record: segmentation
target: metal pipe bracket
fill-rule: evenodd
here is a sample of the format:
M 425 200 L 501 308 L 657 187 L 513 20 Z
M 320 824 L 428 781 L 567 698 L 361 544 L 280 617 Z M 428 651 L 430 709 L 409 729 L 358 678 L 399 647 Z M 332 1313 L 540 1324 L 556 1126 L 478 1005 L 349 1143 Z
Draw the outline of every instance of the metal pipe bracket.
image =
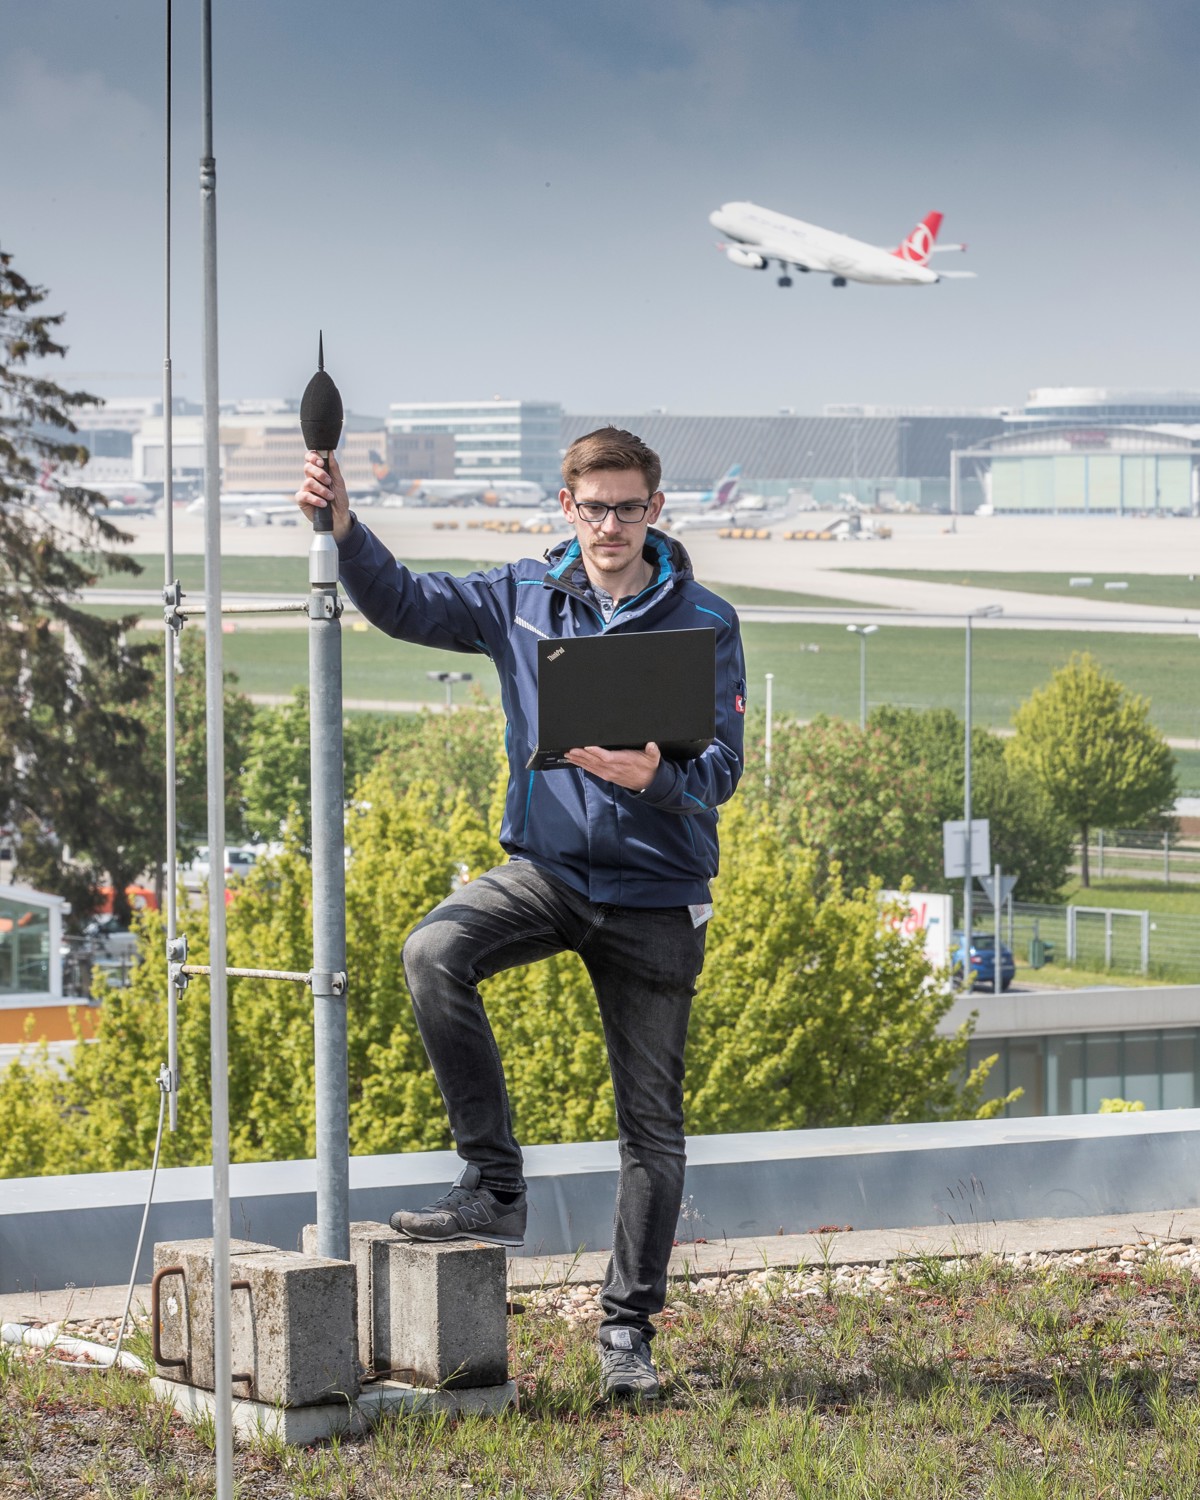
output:
M 183 593 L 180 580 L 176 579 L 162 589 L 162 595 L 164 606 L 164 623 L 171 628 L 176 635 L 180 633 L 185 622 L 185 618 L 180 608 L 183 597 Z
M 328 620 L 340 618 L 343 611 L 342 600 L 335 590 L 329 591 L 324 589 L 314 588 L 309 597 L 307 611 L 310 620 Z
M 309 982 L 314 997 L 342 996 L 346 994 L 348 985 L 347 974 L 343 971 L 322 971 L 312 970 L 309 976 Z

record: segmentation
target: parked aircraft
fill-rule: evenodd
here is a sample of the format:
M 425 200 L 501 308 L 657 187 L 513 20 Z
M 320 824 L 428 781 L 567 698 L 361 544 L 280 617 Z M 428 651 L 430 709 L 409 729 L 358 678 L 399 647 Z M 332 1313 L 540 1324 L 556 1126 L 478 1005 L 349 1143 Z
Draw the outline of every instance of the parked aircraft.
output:
M 965 251 L 966 244 L 936 246 L 935 241 L 944 216 L 939 211 L 928 214 L 894 250 L 888 250 L 805 222 L 749 202 L 728 202 L 709 215 L 709 221 L 731 241 L 718 246 L 732 264 L 747 269 L 766 270 L 773 260 L 780 267 L 779 286 L 792 285 L 791 270 L 829 274 L 835 287 L 844 287 L 849 280 L 870 284 L 891 285 L 936 284 L 940 279 L 974 277 L 973 271 L 934 271 L 926 264 L 932 254 L 947 251 Z
M 268 524 L 278 521 L 286 525 L 298 524 L 301 516 L 293 499 L 279 492 L 221 492 L 219 500 L 221 521 L 229 519 L 241 520 L 245 525 Z M 204 514 L 207 500 L 202 494 L 185 506 L 185 514 Z
M 730 524 L 740 483 L 742 465 L 738 463 L 731 466 L 712 488 L 705 491 L 666 491 L 662 525 L 676 531 Z
M 538 504 L 545 496 L 544 488 L 533 481 L 506 479 L 490 484 L 468 479 L 440 480 L 427 479 L 403 480 L 394 475 L 389 466 L 378 452 L 371 450 L 369 455 L 375 477 L 381 490 L 396 498 L 393 502 L 409 506 L 447 505 L 476 503 L 489 506 L 530 506 Z

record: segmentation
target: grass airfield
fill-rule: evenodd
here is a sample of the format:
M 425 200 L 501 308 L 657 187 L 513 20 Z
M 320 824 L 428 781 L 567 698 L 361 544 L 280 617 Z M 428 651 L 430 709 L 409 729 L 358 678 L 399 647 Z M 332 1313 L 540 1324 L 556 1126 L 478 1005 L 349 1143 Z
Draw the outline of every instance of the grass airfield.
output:
M 952 532 L 947 516 L 889 516 L 893 538 L 868 542 L 784 542 L 778 522 L 773 541 L 724 539 L 702 530 L 683 537 L 699 578 L 743 609 L 751 701 L 761 703 L 764 674 L 773 672 L 776 711 L 808 718 L 823 712 L 855 717 L 859 707 L 860 643 L 845 628 L 870 607 L 894 611 L 867 643 L 867 702 L 962 708 L 965 614 L 998 603 L 1005 613 L 975 625 L 973 710 L 978 723 L 1003 729 L 1019 702 L 1078 650 L 1090 650 L 1120 681 L 1150 697 L 1155 722 L 1181 748 L 1200 749 L 1200 586 L 1192 575 L 1200 522 L 1191 519 L 962 517 Z M 368 509 L 360 515 L 397 554 L 417 567 L 461 571 L 544 552 L 560 538 L 484 530 L 481 522 L 512 519 L 524 513 L 452 508 Z M 441 701 L 441 689 L 426 678 L 427 671 L 469 666 L 464 657 L 389 641 L 346 616 L 346 696 L 381 706 Z M 222 529 L 222 583 L 226 593 L 305 593 L 308 526 L 246 526 L 230 521 Z M 307 680 L 303 619 L 236 620 L 224 643 L 228 663 L 251 694 L 286 692 Z M 161 571 L 162 517 L 131 518 L 131 550 L 145 565 L 138 592 L 154 617 Z M 199 516 L 175 516 L 176 572 L 193 596 L 202 590 L 203 527 Z M 806 616 L 769 620 L 758 613 L 774 606 Z M 493 694 L 495 677 L 480 659 L 479 686 Z M 105 580 L 133 608 L 127 578 Z M 1071 589 L 1069 578 L 1091 575 L 1088 589 Z M 1104 590 L 1105 581 L 1126 581 L 1127 590 Z

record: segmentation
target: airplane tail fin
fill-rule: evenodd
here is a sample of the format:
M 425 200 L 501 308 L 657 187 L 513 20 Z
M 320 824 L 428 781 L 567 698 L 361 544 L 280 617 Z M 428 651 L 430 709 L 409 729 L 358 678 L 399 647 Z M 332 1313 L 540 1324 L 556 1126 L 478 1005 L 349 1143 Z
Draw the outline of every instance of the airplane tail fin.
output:
M 725 509 L 733 504 L 740 484 L 741 464 L 737 463 L 731 466 L 714 487 L 704 498 L 702 505 L 716 509 Z
M 934 244 L 944 216 L 940 212 L 934 211 L 927 215 L 892 253 L 900 259 L 925 266 L 934 248 Z

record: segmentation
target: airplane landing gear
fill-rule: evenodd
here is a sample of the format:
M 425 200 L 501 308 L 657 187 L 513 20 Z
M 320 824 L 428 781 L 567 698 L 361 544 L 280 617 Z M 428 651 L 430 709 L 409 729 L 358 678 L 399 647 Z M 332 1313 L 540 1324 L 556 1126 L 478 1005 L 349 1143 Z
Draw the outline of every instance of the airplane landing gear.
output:
M 845 287 L 847 284 L 847 279 L 842 276 L 835 276 L 832 280 L 833 287 Z
M 793 284 L 790 276 L 785 274 L 778 277 L 777 284 L 781 287 L 789 287 Z

